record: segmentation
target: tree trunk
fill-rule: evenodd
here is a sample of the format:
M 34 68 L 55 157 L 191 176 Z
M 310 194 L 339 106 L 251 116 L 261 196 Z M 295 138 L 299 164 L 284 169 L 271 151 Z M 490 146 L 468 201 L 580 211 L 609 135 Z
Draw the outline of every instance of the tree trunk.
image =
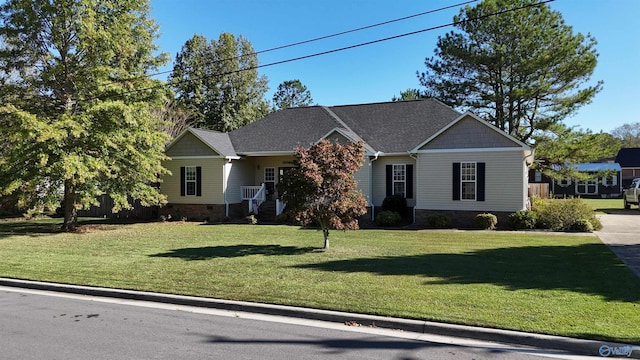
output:
M 65 180 L 64 195 L 64 221 L 62 227 L 62 231 L 75 231 L 77 224 L 77 211 L 75 201 L 75 187 L 70 179 Z
M 328 228 L 324 228 L 323 230 L 324 240 L 324 250 L 329 249 L 329 230 Z

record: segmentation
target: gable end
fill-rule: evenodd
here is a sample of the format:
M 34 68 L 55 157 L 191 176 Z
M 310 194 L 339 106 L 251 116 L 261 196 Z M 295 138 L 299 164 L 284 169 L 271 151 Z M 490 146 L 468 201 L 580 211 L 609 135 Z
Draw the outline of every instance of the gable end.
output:
M 506 148 L 521 147 L 522 145 L 507 136 L 504 136 L 488 126 L 473 118 L 469 116 L 466 116 L 433 138 L 417 150 L 463 149 L 480 148 Z
M 187 131 L 179 138 L 167 148 L 166 153 L 169 157 L 190 156 L 221 156 L 219 154 L 189 131 Z

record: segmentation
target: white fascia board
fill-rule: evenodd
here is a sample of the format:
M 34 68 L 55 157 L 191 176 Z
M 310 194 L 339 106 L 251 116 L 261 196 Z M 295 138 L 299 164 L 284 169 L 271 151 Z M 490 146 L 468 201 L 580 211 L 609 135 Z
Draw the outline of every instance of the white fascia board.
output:
M 296 153 L 293 151 L 280 151 L 278 152 L 250 152 L 238 153 L 239 156 L 253 157 L 274 156 L 286 156 L 290 155 L 292 156 Z
M 389 156 L 410 156 L 410 152 L 406 152 L 390 153 L 378 152 L 378 156 L 382 157 Z
M 414 153 L 420 154 L 439 153 L 450 153 L 473 152 L 479 153 L 484 152 L 526 152 L 531 150 L 529 149 L 525 149 L 521 147 L 500 147 L 496 148 L 467 148 L 445 149 L 419 150 Z
M 176 160 L 195 159 L 219 159 L 228 158 L 230 157 L 225 157 L 218 155 L 203 155 L 201 156 L 178 156 L 168 157 L 168 160 Z

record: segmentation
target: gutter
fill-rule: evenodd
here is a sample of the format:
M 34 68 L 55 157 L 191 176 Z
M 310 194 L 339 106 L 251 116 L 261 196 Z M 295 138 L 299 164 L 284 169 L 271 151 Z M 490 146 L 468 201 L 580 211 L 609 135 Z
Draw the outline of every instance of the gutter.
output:
M 413 206 L 412 211 L 413 220 L 412 224 L 416 225 L 416 207 L 418 202 L 418 198 L 417 193 L 418 195 L 417 186 L 417 181 L 414 181 L 414 196 L 416 204 L 416 205 Z M 410 158 L 414 159 L 415 161 L 415 168 L 414 175 L 417 180 L 418 176 L 417 175 L 419 171 L 417 158 L 415 154 L 415 153 L 408 152 Z
M 227 162 L 223 164 L 223 193 L 225 208 L 225 217 L 229 218 L 229 203 L 227 194 L 228 190 L 228 176 L 229 176 L 227 168 L 229 163 L 229 165 L 230 165 L 234 157 L 229 156 L 224 158 L 228 161 Z
M 369 200 L 371 207 L 371 212 L 372 216 L 371 221 L 375 221 L 375 206 L 373 200 L 373 173 L 372 175 L 373 167 L 373 162 L 377 160 L 381 152 L 377 151 L 374 155 L 373 159 L 370 158 L 369 167 Z

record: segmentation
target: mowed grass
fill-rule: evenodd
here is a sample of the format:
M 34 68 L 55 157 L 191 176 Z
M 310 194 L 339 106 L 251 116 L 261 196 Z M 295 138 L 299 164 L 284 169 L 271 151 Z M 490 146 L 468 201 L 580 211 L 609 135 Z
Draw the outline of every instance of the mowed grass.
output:
M 627 268 L 594 236 L 557 235 L 513 232 L 406 231 L 364 230 L 345 232 L 331 231 L 331 249 L 322 251 L 322 232 L 287 226 L 205 225 L 194 223 L 161 223 L 113 224 L 97 221 L 83 226 L 79 233 L 57 233 L 59 222 L 54 219 L 28 222 L 12 221 L 0 222 L 0 276 L 7 277 L 272 303 L 483 326 L 640 344 L 640 280 Z
M 622 198 L 616 199 L 610 199 L 588 198 L 583 198 L 582 200 L 593 208 L 596 212 L 607 213 L 619 212 L 624 210 L 624 204 Z M 633 210 L 636 210 L 638 208 L 635 206 L 633 206 Z

